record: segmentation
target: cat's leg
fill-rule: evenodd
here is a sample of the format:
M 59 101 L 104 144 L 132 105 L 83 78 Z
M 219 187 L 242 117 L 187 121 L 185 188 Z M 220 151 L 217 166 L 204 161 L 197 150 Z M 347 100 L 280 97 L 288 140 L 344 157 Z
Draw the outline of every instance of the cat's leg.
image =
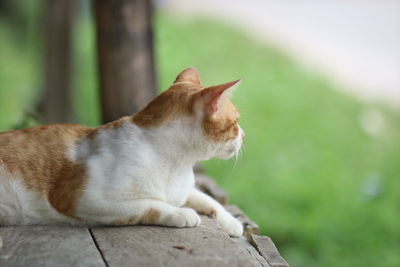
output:
M 241 236 L 243 233 L 243 227 L 241 222 L 235 218 L 228 212 L 225 209 L 222 205 L 212 198 L 206 194 L 196 189 L 194 189 L 190 194 L 186 203 L 185 206 L 192 208 L 198 212 L 202 214 L 208 215 L 216 218 L 223 228 L 229 235 L 234 236 Z
M 140 199 L 131 201 L 119 202 L 112 205 L 104 205 L 100 207 L 88 207 L 81 210 L 79 217 L 87 221 L 102 224 L 123 225 L 136 224 L 157 225 L 161 225 L 173 227 L 193 227 L 200 224 L 201 220 L 198 214 L 192 208 L 185 208 L 175 207 L 159 200 L 151 199 Z

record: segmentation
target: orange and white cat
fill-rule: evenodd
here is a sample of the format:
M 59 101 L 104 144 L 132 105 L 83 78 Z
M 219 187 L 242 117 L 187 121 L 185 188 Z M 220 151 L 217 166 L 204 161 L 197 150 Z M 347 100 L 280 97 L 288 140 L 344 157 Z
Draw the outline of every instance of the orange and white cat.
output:
M 162 225 L 174 227 L 192 227 L 200 224 L 200 218 L 196 212 L 215 217 L 230 236 L 241 236 L 243 231 L 242 225 L 216 201 L 194 187 L 193 165 L 198 161 L 209 159 L 213 157 L 228 158 L 238 154 L 244 134 L 238 123 L 239 114 L 229 99 L 231 91 L 238 85 L 239 80 L 207 88 L 201 84 L 198 72 L 193 68 L 187 68 L 179 74 L 172 86 L 153 100 L 142 110 L 135 114 L 96 128 L 67 124 L 40 126 L 19 130 L 0 133 L 0 225 L 34 224 L 67 222 L 77 224 L 107 224 L 112 225 L 147 224 Z

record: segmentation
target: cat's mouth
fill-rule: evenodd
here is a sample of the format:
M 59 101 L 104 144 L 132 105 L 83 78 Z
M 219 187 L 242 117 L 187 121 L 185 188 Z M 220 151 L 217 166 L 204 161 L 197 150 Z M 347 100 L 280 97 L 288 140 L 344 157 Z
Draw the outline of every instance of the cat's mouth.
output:
M 231 158 L 235 156 L 236 158 L 239 155 L 241 146 L 241 141 L 239 146 L 230 148 L 227 150 L 221 155 L 220 156 L 221 159 L 227 159 Z
M 238 153 L 239 150 L 235 149 L 230 149 L 228 152 L 228 153 L 230 156 L 228 157 L 233 157 L 234 155 Z

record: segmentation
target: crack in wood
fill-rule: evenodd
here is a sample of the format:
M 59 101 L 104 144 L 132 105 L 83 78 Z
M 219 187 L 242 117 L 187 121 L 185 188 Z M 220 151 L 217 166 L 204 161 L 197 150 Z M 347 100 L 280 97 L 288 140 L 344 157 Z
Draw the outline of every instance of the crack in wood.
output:
M 88 228 L 88 231 L 96 248 L 98 251 L 106 267 L 110 267 L 98 243 L 91 229 L 92 228 Z
M 234 239 L 234 240 L 237 245 L 241 250 L 243 253 L 248 254 L 256 266 L 261 267 L 271 267 L 264 257 L 260 254 L 258 250 L 243 236 L 242 237 Z
M 268 263 L 266 264 L 261 260 L 257 257 L 254 256 L 254 259 L 257 260 L 257 261 L 260 265 L 262 267 L 270 267 L 270 265 Z M 251 249 L 247 248 L 245 248 L 249 254 L 249 255 L 253 256 L 252 251 Z M 258 254 L 261 258 L 262 257 L 260 253 L 259 255 L 259 253 L 256 249 L 256 252 L 258 252 Z

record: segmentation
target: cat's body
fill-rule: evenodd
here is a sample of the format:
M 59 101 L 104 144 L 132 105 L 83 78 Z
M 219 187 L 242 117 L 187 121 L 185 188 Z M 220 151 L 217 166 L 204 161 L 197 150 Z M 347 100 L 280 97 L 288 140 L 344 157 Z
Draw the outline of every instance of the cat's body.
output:
M 195 211 L 216 217 L 226 231 L 233 236 L 242 235 L 242 225 L 214 200 L 194 188 L 193 165 L 198 161 L 217 156 L 226 158 L 236 154 L 240 147 L 243 134 L 237 123 L 238 114 L 225 94 L 230 89 L 234 87 L 237 82 L 206 88 L 200 84 L 197 71 L 190 68 L 181 73 L 172 87 L 154 100 L 144 109 L 132 116 L 125 117 L 97 128 L 90 128 L 77 125 L 54 125 L 33 127 L 22 130 L 0 133 L 0 225 L 50 223 L 65 222 L 79 224 L 153 224 L 180 227 L 197 226 L 200 222 L 200 218 Z

